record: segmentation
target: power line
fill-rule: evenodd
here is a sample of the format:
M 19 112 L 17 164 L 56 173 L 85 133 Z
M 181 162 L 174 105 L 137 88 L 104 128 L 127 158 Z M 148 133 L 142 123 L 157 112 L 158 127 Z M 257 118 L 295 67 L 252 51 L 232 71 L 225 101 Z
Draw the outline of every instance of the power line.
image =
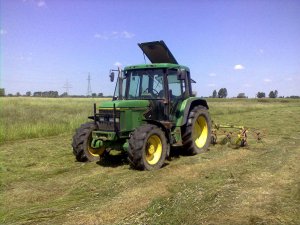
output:
M 69 84 L 68 79 L 63 87 L 63 89 L 64 87 L 66 91 L 65 91 L 67 94 L 68 96 L 69 90 L 69 89 L 73 88 L 72 87 L 70 83 Z
M 89 73 L 88 77 L 87 81 L 88 80 L 87 96 L 91 96 L 92 95 L 91 82 L 90 73 Z

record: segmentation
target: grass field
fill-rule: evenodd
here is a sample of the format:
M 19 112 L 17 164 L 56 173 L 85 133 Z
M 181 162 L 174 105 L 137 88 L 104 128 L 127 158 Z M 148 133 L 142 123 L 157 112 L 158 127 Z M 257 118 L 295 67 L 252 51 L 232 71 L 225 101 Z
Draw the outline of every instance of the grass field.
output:
M 252 140 L 248 147 L 236 149 L 229 145 L 219 145 L 211 146 L 208 152 L 193 157 L 175 156 L 160 170 L 148 172 L 131 170 L 124 156 L 118 155 L 99 162 L 85 164 L 76 162 L 72 154 L 71 141 L 74 129 L 86 121 L 87 116 L 92 114 L 92 103 L 100 99 L 53 99 L 31 98 L 0 98 L 0 224 L 300 224 L 300 100 L 284 99 L 268 100 L 209 99 L 210 113 L 213 120 L 219 123 L 239 124 L 264 130 L 267 134 L 262 144 Z

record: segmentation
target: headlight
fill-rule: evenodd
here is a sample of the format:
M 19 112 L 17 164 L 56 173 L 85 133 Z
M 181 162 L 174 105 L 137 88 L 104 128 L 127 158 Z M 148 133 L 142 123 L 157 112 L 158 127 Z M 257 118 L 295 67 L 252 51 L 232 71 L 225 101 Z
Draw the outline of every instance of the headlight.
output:
M 120 122 L 120 119 L 119 118 L 115 118 L 115 122 L 118 123 Z M 113 123 L 114 121 L 114 119 L 113 118 L 109 118 L 109 122 Z

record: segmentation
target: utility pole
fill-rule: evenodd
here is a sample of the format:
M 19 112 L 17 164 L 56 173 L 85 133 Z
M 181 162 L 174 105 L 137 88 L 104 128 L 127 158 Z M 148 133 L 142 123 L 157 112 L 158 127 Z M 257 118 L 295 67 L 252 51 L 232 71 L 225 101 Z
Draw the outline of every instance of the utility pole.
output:
M 72 87 L 68 81 L 68 79 L 63 87 L 64 88 L 65 88 L 67 96 L 68 96 L 69 91 L 70 87 L 71 89 Z
M 87 96 L 88 97 L 92 95 L 91 82 L 90 73 L 89 73 L 88 77 L 87 81 L 88 80 Z
M 92 96 L 92 92 L 91 79 L 90 72 L 87 81 L 88 79 L 88 84 L 87 95 L 86 93 L 87 97 Z

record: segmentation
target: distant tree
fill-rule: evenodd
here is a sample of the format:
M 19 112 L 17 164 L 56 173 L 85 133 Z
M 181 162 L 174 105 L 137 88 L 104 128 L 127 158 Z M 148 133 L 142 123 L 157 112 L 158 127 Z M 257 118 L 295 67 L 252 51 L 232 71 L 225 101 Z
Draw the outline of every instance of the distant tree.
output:
M 103 93 L 98 93 L 98 97 L 103 97 Z
M 26 94 L 27 97 L 30 97 L 31 95 L 31 91 L 27 91 Z
M 297 96 L 293 95 L 286 98 L 299 99 L 300 97 L 300 96 Z
M 59 96 L 58 91 L 52 91 L 51 93 L 51 97 L 55 97 L 55 98 Z
M 218 92 L 218 98 L 226 98 L 227 96 L 227 89 L 225 88 L 221 88 Z
M 5 95 L 5 89 L 4 88 L 0 88 L 0 97 L 6 96 Z
M 247 98 L 245 95 L 245 93 L 239 93 L 237 96 L 237 98 Z
M 42 96 L 42 92 L 34 92 L 33 95 L 35 97 L 41 97 Z
M 58 97 L 59 96 L 57 91 L 44 91 L 46 92 L 42 92 L 42 96 L 45 97 Z
M 17 92 L 16 95 L 17 97 L 21 96 L 20 92 Z
M 259 92 L 256 94 L 257 98 L 265 98 L 266 96 L 264 92 Z
M 63 93 L 59 96 L 63 97 L 67 97 L 68 95 L 68 93 L 66 92 Z
M 97 97 L 97 94 L 96 93 L 92 93 L 92 97 Z
M 274 91 L 270 91 L 269 96 L 269 98 L 277 98 L 278 94 L 278 91 L 276 90 Z
M 218 91 L 214 90 L 212 96 L 212 98 L 217 98 L 217 92 Z

